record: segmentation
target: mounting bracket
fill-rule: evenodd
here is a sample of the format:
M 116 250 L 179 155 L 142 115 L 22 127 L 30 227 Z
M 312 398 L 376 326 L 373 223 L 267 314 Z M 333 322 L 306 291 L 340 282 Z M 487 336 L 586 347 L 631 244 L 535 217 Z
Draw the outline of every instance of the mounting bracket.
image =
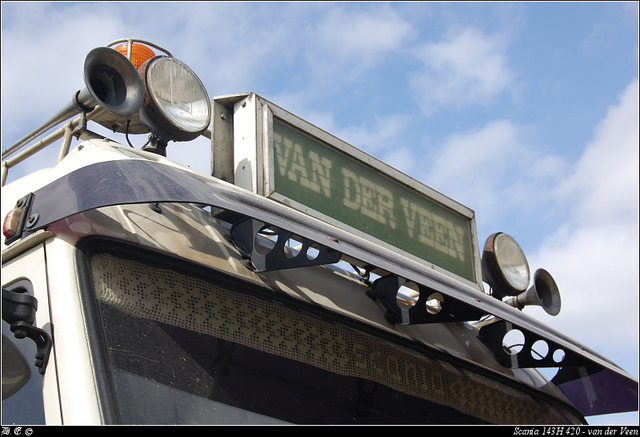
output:
M 493 323 L 487 324 L 480 329 L 479 337 L 494 353 L 498 362 L 508 368 L 536 368 L 559 367 L 579 367 L 585 365 L 585 360 L 557 344 L 526 330 L 521 329 L 504 320 L 496 319 Z M 504 337 L 512 331 L 512 341 Z M 515 340 L 516 344 L 507 344 Z
M 386 318 L 389 322 L 404 325 L 452 322 L 478 320 L 487 314 L 474 307 L 422 285 L 416 284 L 394 274 L 389 274 L 374 281 L 367 295 L 373 299 L 378 299 L 387 310 Z M 404 286 L 411 296 L 399 291 Z
M 237 222 L 232 226 L 231 231 L 233 242 L 241 253 L 247 258 L 248 266 L 257 272 L 263 272 L 293 268 L 332 264 L 341 260 L 341 253 L 303 237 L 298 236 L 289 231 L 283 229 L 252 218 L 246 218 Z

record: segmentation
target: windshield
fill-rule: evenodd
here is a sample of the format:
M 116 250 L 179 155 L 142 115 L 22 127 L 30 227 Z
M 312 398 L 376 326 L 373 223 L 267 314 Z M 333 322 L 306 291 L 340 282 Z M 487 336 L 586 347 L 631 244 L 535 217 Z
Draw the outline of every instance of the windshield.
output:
M 88 259 L 89 297 L 95 304 L 97 318 L 104 342 L 102 346 L 109 371 L 107 375 L 121 423 L 147 424 L 276 423 L 281 421 L 300 424 L 423 423 L 582 423 L 580 419 L 555 405 L 514 387 L 444 361 L 381 339 L 364 331 L 343 325 L 288 304 L 270 291 L 271 300 L 251 289 L 257 287 L 209 270 L 178 264 L 175 260 L 165 263 L 155 253 L 152 265 L 129 251 L 117 251 L 114 247 L 91 253 Z

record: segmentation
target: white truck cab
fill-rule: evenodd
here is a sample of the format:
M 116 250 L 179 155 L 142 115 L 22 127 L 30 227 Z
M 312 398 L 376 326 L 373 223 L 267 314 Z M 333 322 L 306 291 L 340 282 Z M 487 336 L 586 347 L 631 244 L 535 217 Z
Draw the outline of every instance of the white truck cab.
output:
M 498 231 L 479 247 L 473 211 L 390 167 L 252 92 L 210 98 L 194 72 L 164 49 L 144 40 L 124 39 L 91 51 L 84 64 L 85 88 L 52 119 L 3 152 L 2 199 L 3 234 L 2 425 L 73 424 L 587 424 L 585 416 L 637 410 L 637 380 L 610 360 L 521 312 L 525 305 L 540 305 L 552 316 L 560 312 L 560 294 L 549 272 L 541 269 L 531 274 L 524 253 L 513 237 Z M 165 157 L 168 141 L 190 141 L 203 134 L 212 140 L 212 174 L 200 173 Z M 62 137 L 58 164 L 5 185 L 8 169 Z M 149 143 L 140 151 L 88 130 L 88 120 L 127 135 L 149 134 Z M 17 153 L 52 127 L 64 123 L 62 128 Z M 540 368 L 559 368 L 556 376 L 548 380 Z

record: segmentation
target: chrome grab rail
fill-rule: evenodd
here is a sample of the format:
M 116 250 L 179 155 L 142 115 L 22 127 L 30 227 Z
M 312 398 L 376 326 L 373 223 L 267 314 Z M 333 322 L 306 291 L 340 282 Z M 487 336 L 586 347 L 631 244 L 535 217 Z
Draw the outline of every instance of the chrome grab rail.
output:
M 80 116 L 68 122 L 47 136 L 11 158 L 9 158 L 2 162 L 1 186 L 5 185 L 9 169 L 20 163 L 61 138 L 64 138 L 61 147 L 58 157 L 57 162 L 59 162 L 65 157 L 69 150 L 72 137 L 71 133 L 75 128 L 81 124 L 84 116 Z M 85 120 L 89 120 L 105 112 L 99 105 L 95 109 L 85 116 Z M 7 154 L 7 157 L 17 151 L 16 150 Z

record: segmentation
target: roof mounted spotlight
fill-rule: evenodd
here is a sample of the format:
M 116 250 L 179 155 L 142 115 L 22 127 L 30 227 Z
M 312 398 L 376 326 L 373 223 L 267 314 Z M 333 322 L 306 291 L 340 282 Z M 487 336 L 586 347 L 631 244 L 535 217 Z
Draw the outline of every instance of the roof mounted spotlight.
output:
M 517 296 L 526 291 L 530 281 L 530 272 L 528 263 L 525 254 L 514 238 L 507 234 L 499 232 L 488 237 L 485 243 L 482 259 L 482 269 L 483 279 L 492 289 L 492 295 L 500 300 L 505 296 Z
M 138 70 L 143 83 L 145 91 L 143 106 L 140 110 L 140 120 L 149 127 L 152 133 L 150 147 L 145 149 L 164 155 L 167 142 L 171 140 L 176 141 L 189 141 L 195 139 L 205 131 L 210 124 L 211 110 L 210 99 L 204 86 L 195 73 L 184 63 L 170 56 L 155 56 L 146 61 Z
M 141 134 L 150 133 L 148 143 L 142 149 L 166 156 L 167 141 L 191 141 L 206 131 L 210 123 L 211 113 L 211 103 L 205 87 L 197 76 L 187 65 L 175 58 L 169 51 L 149 41 L 133 38 L 122 38 L 109 43 L 106 47 L 112 47 L 130 61 L 142 82 L 143 100 L 140 110 L 133 116 L 126 119 L 117 119 L 113 117 L 104 117 L 95 121 L 110 129 L 127 134 Z

